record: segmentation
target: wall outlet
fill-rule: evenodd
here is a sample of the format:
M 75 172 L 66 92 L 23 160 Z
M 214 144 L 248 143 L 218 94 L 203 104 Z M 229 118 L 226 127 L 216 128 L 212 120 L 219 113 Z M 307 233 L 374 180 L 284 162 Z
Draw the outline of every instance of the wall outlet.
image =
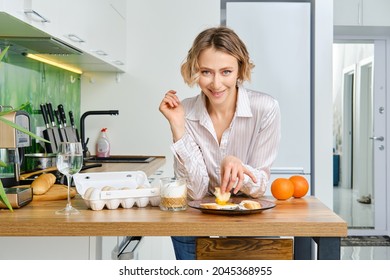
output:
M 43 138 L 43 130 L 44 130 L 47 128 L 43 126 L 38 126 L 40 127 L 36 127 L 36 131 L 35 134 Z M 36 143 L 44 144 L 40 142 L 42 141 L 36 140 Z

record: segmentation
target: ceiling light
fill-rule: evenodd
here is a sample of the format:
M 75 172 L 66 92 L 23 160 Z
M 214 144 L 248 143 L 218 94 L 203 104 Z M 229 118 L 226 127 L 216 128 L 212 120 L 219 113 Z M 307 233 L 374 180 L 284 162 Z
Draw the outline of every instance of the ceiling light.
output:
M 78 74 L 82 74 L 83 73 L 80 69 L 70 66 L 60 63 L 50 60 L 46 58 L 41 57 L 33 54 L 27 53 L 24 54 L 24 55 L 29 58 L 45 63 L 50 65 L 58 67 L 65 70 L 73 72 Z

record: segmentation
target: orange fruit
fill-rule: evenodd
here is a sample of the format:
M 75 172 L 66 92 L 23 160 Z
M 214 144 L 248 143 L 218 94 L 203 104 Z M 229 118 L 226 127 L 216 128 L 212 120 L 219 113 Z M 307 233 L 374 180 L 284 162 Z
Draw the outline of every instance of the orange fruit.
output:
M 309 184 L 305 177 L 298 175 L 294 175 L 289 178 L 289 180 L 293 183 L 294 187 L 293 197 L 298 198 L 302 197 L 306 195 L 309 189 Z
M 272 182 L 271 187 L 271 192 L 274 197 L 279 200 L 284 200 L 288 199 L 292 197 L 294 192 L 294 184 L 287 178 L 277 178 Z

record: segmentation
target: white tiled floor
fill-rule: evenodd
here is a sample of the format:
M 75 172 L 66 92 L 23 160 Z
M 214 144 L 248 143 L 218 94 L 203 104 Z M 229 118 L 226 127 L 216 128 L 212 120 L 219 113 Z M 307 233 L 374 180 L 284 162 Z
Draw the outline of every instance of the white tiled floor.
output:
M 384 247 L 346 247 L 342 246 L 341 249 L 341 259 L 344 260 L 390 260 L 390 246 Z
M 334 187 L 333 190 L 334 206 L 333 210 L 341 217 L 347 222 L 349 227 L 357 228 L 362 227 L 373 227 L 374 223 L 373 204 L 363 204 L 358 202 L 357 200 L 359 197 L 357 193 L 351 189 L 340 187 Z
M 373 227 L 373 204 L 364 204 L 357 202 L 358 196 L 352 190 L 340 187 L 334 187 L 334 211 L 347 222 L 349 227 L 353 227 L 357 228 L 364 227 Z M 341 246 L 341 260 L 390 260 L 390 246 L 384 247 L 374 246 L 376 247 L 351 247 Z

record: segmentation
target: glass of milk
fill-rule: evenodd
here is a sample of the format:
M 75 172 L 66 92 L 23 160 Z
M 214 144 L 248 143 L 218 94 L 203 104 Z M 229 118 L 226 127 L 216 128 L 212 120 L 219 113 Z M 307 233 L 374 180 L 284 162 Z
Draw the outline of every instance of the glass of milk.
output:
M 161 210 L 177 211 L 186 210 L 187 208 L 187 180 L 184 178 L 170 178 L 166 177 L 160 179 L 160 195 L 161 197 L 160 202 L 160 206 L 159 204 Z

